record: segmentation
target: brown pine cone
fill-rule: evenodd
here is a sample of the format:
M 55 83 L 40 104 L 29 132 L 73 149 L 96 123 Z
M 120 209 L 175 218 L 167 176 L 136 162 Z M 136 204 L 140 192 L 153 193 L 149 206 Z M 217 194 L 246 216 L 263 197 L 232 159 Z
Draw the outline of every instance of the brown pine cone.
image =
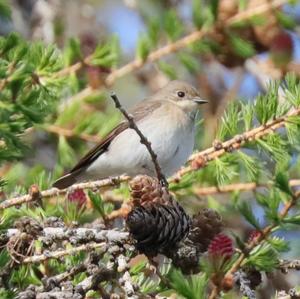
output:
M 190 217 L 186 214 L 184 210 L 173 198 L 168 204 L 164 204 L 157 202 L 148 202 L 147 204 L 135 207 L 128 215 L 126 223 L 132 236 L 137 242 L 136 247 L 139 251 L 151 256 L 157 255 L 159 253 L 163 253 L 171 248 L 175 247 L 176 245 L 186 237 L 189 231 L 191 222 Z
M 215 210 L 207 208 L 203 208 L 198 214 L 194 215 L 192 221 L 191 230 L 188 237 L 198 249 L 201 253 L 202 252 L 206 251 L 211 241 L 215 236 L 221 232 L 223 225 L 222 218 Z
M 232 17 L 236 14 L 238 13 L 238 6 L 239 4 L 237 0 L 221 0 L 219 1 L 218 10 L 218 21 L 222 22 L 224 24 L 228 19 Z
M 163 190 L 159 182 L 156 178 L 154 178 L 144 175 L 139 175 L 134 178 L 134 179 L 130 181 L 129 185 L 131 190 L 131 195 L 133 202 L 133 204 L 137 206 L 146 204 L 148 202 L 161 202 L 162 204 Z
M 265 13 L 260 15 L 260 18 L 265 21 L 261 24 L 255 25 L 253 25 L 253 28 L 257 41 L 266 47 L 269 48 L 273 40 L 278 34 L 283 33 L 283 29 L 281 27 L 276 15 L 280 9 L 278 8 L 276 9 L 271 9 L 266 12 Z M 247 5 L 247 9 L 253 9 L 259 6 L 264 5 L 271 5 L 271 3 L 267 0 L 250 0 Z

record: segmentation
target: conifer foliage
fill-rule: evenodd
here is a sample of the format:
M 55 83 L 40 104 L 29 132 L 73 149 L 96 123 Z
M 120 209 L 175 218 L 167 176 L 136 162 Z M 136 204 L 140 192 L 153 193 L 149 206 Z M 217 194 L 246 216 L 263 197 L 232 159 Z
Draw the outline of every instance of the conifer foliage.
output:
M 273 298 L 300 298 L 300 281 L 296 282 L 289 274 L 300 270 L 297 248 L 300 220 L 299 164 L 300 134 L 300 96 L 299 73 L 292 60 L 293 44 L 288 30 L 293 31 L 296 25 L 295 20 L 285 13 L 283 7 L 289 1 L 279 0 L 270 1 L 242 0 L 197 1 L 190 1 L 191 14 L 189 21 L 181 15 L 179 1 L 152 1 L 161 18 L 150 16 L 140 7 L 135 8 L 144 18 L 146 29 L 137 40 L 135 57 L 125 64 L 118 36 L 111 35 L 95 43 L 89 38 L 73 38 L 65 42 L 63 47 L 54 42 L 47 45 L 40 41 L 29 41 L 14 31 L 0 38 L 0 298 L 44 299 L 49 298 L 161 298 L 263 298 L 264 294 Z M 76 184 L 67 190 L 58 190 L 51 187 L 52 182 L 73 165 L 80 155 L 109 132 L 120 121 L 120 114 L 109 101 L 107 91 L 116 88 L 115 82 L 121 77 L 140 86 L 156 86 L 159 80 L 180 78 L 194 81 L 212 104 L 201 116 L 204 121 L 197 128 L 196 148 L 189 161 L 162 186 L 159 179 L 146 176 L 110 178 Z M 257 54 L 270 51 L 266 66 L 270 79 L 264 90 L 254 99 L 238 99 L 236 84 L 217 102 L 217 93 L 212 87 L 211 74 L 205 69 L 217 64 L 234 72 L 255 63 L 258 75 L 265 70 L 256 60 Z M 12 4 L 5 0 L 0 0 L 0 21 L 10 21 Z M 286 284 L 285 291 L 278 283 L 278 274 Z

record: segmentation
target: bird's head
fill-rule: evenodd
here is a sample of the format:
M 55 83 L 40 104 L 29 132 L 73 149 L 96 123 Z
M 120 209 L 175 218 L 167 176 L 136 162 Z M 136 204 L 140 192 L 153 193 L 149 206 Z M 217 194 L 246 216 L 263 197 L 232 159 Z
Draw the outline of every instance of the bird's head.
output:
M 207 101 L 201 98 L 199 93 L 196 88 L 189 84 L 183 81 L 174 80 L 169 83 L 155 94 L 155 98 L 161 100 L 165 100 L 173 102 L 187 112 L 192 112 L 197 110 L 201 104 L 207 103 Z

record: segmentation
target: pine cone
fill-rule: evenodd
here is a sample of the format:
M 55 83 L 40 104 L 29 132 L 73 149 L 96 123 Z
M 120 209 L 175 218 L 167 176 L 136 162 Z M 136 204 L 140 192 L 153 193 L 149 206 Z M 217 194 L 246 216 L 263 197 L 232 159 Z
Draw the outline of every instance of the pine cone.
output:
M 201 252 L 206 251 L 211 241 L 215 236 L 221 232 L 223 225 L 222 218 L 215 210 L 207 208 L 203 208 L 198 214 L 193 216 L 191 229 L 190 233 L 188 237 L 193 243 L 197 248 Z
M 168 204 L 164 204 L 157 202 L 149 202 L 143 205 L 135 207 L 128 215 L 127 220 L 127 225 L 132 236 L 137 241 L 136 248 L 147 255 L 153 256 L 159 253 L 163 253 L 169 249 L 176 246 L 177 244 L 187 236 L 190 228 L 190 217 L 186 214 L 184 210 L 175 200 L 171 199 Z
M 283 32 L 283 30 L 280 25 L 276 15 L 278 13 L 279 9 L 271 9 L 266 12 L 265 13 L 260 15 L 260 18 L 264 20 L 264 24 L 253 25 L 253 28 L 255 35 L 256 40 L 261 44 L 268 48 L 272 42 L 275 36 Z M 247 5 L 247 9 L 253 9 L 261 5 L 271 5 L 268 0 L 250 0 Z
M 134 205 L 139 206 L 137 205 L 142 205 L 148 202 L 158 202 L 162 203 L 163 191 L 161 186 L 159 182 L 156 178 L 154 178 L 144 175 L 141 175 L 137 176 L 129 183 L 131 191 L 131 194 Z

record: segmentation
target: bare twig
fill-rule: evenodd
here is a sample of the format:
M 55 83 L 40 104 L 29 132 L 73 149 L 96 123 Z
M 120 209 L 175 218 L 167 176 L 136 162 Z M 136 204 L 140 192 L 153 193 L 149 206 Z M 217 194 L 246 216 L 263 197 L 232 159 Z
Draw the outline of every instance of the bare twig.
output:
M 260 15 L 279 7 L 289 2 L 286 0 L 275 0 L 271 1 L 263 2 L 262 4 L 250 9 L 248 9 L 239 13 L 232 17 L 228 20 L 226 25 L 229 26 L 234 24 L 235 23 L 250 19 L 251 18 L 256 15 Z
M 157 155 L 153 150 L 151 144 L 137 126 L 132 116 L 128 114 L 126 110 L 123 108 L 116 94 L 115 93 L 111 93 L 111 97 L 113 100 L 117 109 L 119 109 L 124 116 L 128 121 L 129 125 L 130 128 L 136 131 L 136 132 L 140 138 L 140 142 L 145 145 L 151 157 L 151 159 L 154 165 L 157 177 L 159 181 L 162 185 L 163 186 L 167 187 L 169 185 L 168 184 L 167 180 L 162 172 L 162 171 L 157 159 Z
M 75 137 L 83 140 L 89 142 L 97 143 L 101 141 L 102 138 L 96 135 L 92 135 L 84 133 L 78 133 L 74 132 L 74 130 L 61 127 L 60 127 L 56 125 L 49 125 L 43 126 L 42 129 L 47 132 L 52 133 L 69 138 Z
M 193 188 L 193 193 L 199 196 L 205 196 L 214 194 L 225 193 L 240 191 L 252 191 L 257 189 L 260 188 L 268 187 L 272 185 L 272 182 L 264 183 L 266 184 L 261 184 L 253 182 L 248 182 L 250 183 L 237 183 L 220 186 L 197 187 Z M 298 179 L 293 179 L 289 181 L 290 188 L 291 187 L 300 186 L 300 180 Z
M 71 188 L 60 190 L 56 188 L 52 188 L 41 192 L 41 197 L 43 198 L 47 198 L 66 194 L 67 192 L 71 190 L 82 189 L 88 189 L 97 190 L 103 187 L 116 186 L 117 186 L 122 182 L 129 180 L 130 177 L 125 175 L 119 177 L 89 182 L 81 183 L 72 186 Z M 35 199 L 29 194 L 28 194 L 21 196 L 12 198 L 4 201 L 0 203 L 0 210 L 1 210 L 14 206 L 33 201 Z
M 22 264 L 38 263 L 41 262 L 45 261 L 49 259 L 57 259 L 62 257 L 66 255 L 72 255 L 78 253 L 82 251 L 90 251 L 96 249 L 101 249 L 106 252 L 107 246 L 107 242 L 97 243 L 92 242 L 94 243 L 90 243 L 68 249 L 49 252 L 44 252 L 43 254 L 30 256 L 25 258 L 22 260 Z
M 165 56 L 178 51 L 181 49 L 186 47 L 196 41 L 204 37 L 204 35 L 209 31 L 206 29 L 202 29 L 193 32 L 182 38 L 176 41 L 156 50 L 152 52 L 148 55 L 146 60 L 136 59 L 118 69 L 113 71 L 112 73 L 108 75 L 105 81 L 106 85 L 110 86 L 114 83 L 116 79 L 134 71 L 142 67 L 146 64 L 154 62 Z
M 82 60 L 72 65 L 68 66 L 65 68 L 59 71 L 54 74 L 54 77 L 60 77 L 67 76 L 67 75 L 75 73 L 85 66 L 89 65 L 91 61 L 92 57 L 92 55 L 90 55 L 88 56 Z
M 101 230 L 85 228 L 77 228 L 55 227 L 44 227 L 40 233 L 40 239 L 43 243 L 49 240 L 61 240 L 59 241 L 65 240 L 72 241 L 72 243 L 76 242 L 80 243 L 94 241 L 99 243 L 104 241 L 111 242 L 124 243 L 129 237 L 129 232 L 122 232 L 114 230 Z M 19 236 L 22 232 L 18 229 L 7 229 L 6 234 L 2 234 L 2 238 L 6 237 L 10 238 L 15 236 Z
M 300 299 L 300 292 L 293 288 L 294 289 L 290 289 L 287 293 L 286 291 L 282 291 L 278 292 L 278 293 L 275 298 L 278 299 Z
M 299 271 L 300 269 L 300 260 L 298 259 L 294 260 L 280 260 L 280 264 L 278 268 L 284 273 L 288 273 L 288 270 L 295 270 Z

